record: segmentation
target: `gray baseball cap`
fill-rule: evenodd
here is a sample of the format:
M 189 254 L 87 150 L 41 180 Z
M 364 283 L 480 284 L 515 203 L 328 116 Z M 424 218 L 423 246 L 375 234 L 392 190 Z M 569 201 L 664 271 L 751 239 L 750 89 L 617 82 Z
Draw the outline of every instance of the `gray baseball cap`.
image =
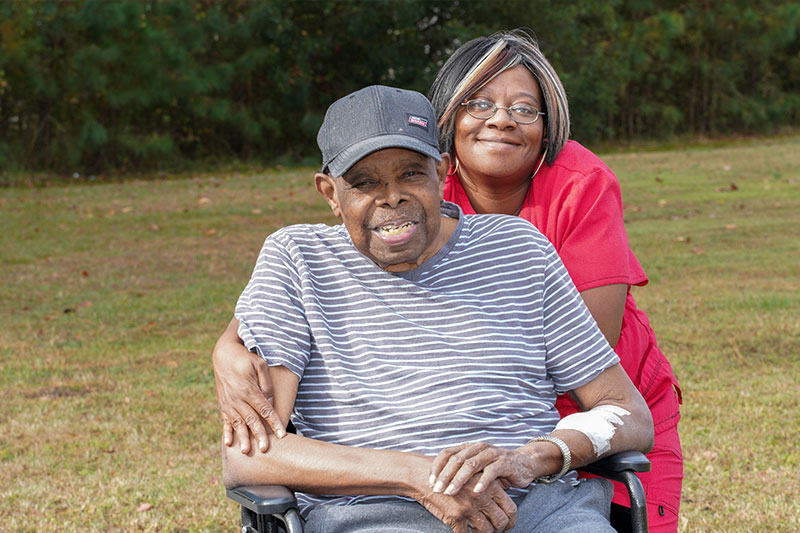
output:
M 413 150 L 441 161 L 438 139 L 438 130 L 433 106 L 425 96 L 418 92 L 376 85 L 361 89 L 334 102 L 328 109 L 317 137 L 323 160 L 321 171 L 336 177 L 341 176 L 362 158 L 376 151 L 386 148 L 404 148 Z

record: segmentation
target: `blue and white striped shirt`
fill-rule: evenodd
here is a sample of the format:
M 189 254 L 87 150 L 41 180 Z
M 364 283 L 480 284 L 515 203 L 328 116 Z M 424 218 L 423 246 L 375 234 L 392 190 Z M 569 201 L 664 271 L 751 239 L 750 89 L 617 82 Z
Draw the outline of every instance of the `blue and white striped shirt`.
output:
M 518 448 L 535 436 L 551 432 L 560 418 L 554 406 L 557 394 L 584 385 L 619 360 L 590 315 L 550 242 L 531 224 L 517 217 L 498 215 L 465 215 L 453 204 L 444 203 L 443 214 L 460 218 L 456 229 L 444 248 L 418 268 L 400 273 L 385 272 L 354 247 L 344 226 L 298 225 L 283 228 L 266 239 L 251 279 L 235 307 L 244 344 L 272 364 L 285 366 L 301 378 L 292 419 L 301 435 L 347 446 L 389 449 L 434 455 L 444 448 L 469 441 L 486 441 L 505 448 Z M 351 503 L 374 498 L 299 495 L 302 507 L 319 503 Z M 564 480 L 575 481 L 574 471 Z

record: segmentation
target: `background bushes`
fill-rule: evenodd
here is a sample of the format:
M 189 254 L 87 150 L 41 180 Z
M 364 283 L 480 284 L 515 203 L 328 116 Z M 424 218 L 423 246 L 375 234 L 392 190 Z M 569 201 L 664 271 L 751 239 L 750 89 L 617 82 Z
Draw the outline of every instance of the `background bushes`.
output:
M 426 91 L 438 67 L 456 47 L 472 37 L 514 27 L 532 27 L 543 50 L 560 73 L 570 96 L 574 138 L 584 142 L 654 138 L 699 134 L 765 133 L 800 123 L 800 4 L 791 1 L 697 0 L 693 2 L 633 0 L 554 2 L 526 1 L 413 2 L 392 0 L 311 2 L 288 1 L 131 0 L 11 1 L 0 3 L 0 169 L 93 173 L 175 167 L 190 161 L 241 159 L 262 161 L 316 157 L 315 134 L 327 105 L 337 97 L 367 84 L 380 83 Z

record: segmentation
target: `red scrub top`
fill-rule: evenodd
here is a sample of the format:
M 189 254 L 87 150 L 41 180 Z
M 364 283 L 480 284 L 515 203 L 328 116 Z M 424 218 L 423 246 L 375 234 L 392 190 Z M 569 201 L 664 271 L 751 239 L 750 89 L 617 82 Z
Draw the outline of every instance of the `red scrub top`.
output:
M 579 291 L 607 285 L 623 283 L 629 285 L 620 337 L 615 349 L 624 368 L 651 408 L 656 434 L 678 425 L 680 392 L 669 362 L 657 346 L 656 338 L 645 313 L 637 308 L 629 286 L 644 286 L 648 281 L 645 272 L 630 248 L 623 221 L 623 209 L 619 180 L 598 157 L 575 141 L 569 141 L 551 165 L 543 165 L 535 177 L 522 206 L 519 216 L 533 223 L 553 244 Z M 475 213 L 458 177 L 452 169 L 446 180 L 444 199 L 459 205 L 466 214 Z M 577 411 L 577 404 L 567 395 L 561 395 L 556 405 L 562 417 Z

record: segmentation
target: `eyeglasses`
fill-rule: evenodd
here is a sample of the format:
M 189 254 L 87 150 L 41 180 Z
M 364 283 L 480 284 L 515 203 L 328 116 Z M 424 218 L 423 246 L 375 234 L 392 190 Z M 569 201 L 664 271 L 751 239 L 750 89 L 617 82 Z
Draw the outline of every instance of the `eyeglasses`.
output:
M 468 114 L 476 119 L 487 120 L 493 117 L 499 108 L 506 110 L 511 120 L 519 124 L 531 124 L 536 122 L 539 116 L 546 114 L 532 106 L 524 104 L 519 104 L 509 107 L 498 106 L 493 102 L 481 99 L 476 99 L 459 104 L 465 107 Z

